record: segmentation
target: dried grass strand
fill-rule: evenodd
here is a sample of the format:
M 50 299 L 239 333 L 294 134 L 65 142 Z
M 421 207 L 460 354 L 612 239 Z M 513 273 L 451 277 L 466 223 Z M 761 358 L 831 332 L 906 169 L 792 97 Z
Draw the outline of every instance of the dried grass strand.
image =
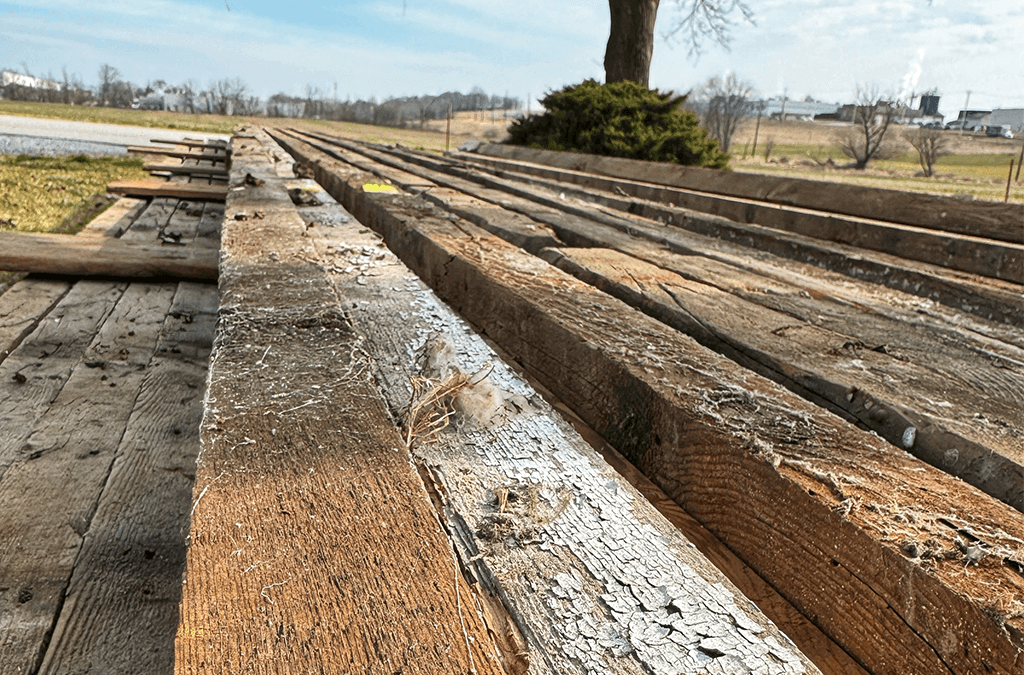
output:
M 453 405 L 455 399 L 461 391 L 472 384 L 471 378 L 461 372 L 456 372 L 439 381 L 428 378 L 416 377 L 411 380 L 413 391 L 412 401 L 405 415 L 405 443 L 410 449 L 415 439 L 431 443 L 442 430 L 448 426 L 450 419 L 455 413 Z

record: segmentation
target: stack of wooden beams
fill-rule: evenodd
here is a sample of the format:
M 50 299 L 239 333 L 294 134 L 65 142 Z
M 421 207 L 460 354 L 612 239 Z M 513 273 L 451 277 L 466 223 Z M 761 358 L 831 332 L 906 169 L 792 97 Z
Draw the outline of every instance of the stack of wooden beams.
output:
M 229 194 L 220 277 L 222 303 L 195 488 L 188 562 L 177 642 L 177 666 L 181 672 L 234 671 L 243 666 L 257 672 L 467 672 L 558 673 L 589 672 L 818 672 L 795 646 L 462 321 L 389 252 L 381 241 L 311 181 L 292 179 L 290 159 L 263 131 L 235 137 L 232 171 L 256 179 Z M 853 664 L 840 650 L 832 658 Z
M 779 239 L 821 252 L 816 263 L 835 272 L 696 232 L 689 222 L 731 227 L 720 219 L 683 210 L 685 222 L 672 224 L 607 210 L 605 206 L 428 156 L 311 135 L 277 133 L 274 137 L 365 225 L 383 236 L 389 247 L 446 301 L 510 355 L 872 673 L 1017 672 L 1024 647 L 1023 515 L 1019 512 L 1022 481 L 1019 406 L 1023 390 L 1024 339 L 1019 331 L 1020 284 L 777 231 Z M 905 293 L 861 277 L 912 279 Z M 1019 255 L 1019 244 L 1005 242 L 1007 256 Z M 391 193 L 368 189 L 383 182 L 395 186 Z M 953 478 L 944 468 L 978 484 L 978 489 Z
M 154 143 L 173 144 L 180 146 L 169 149 L 157 146 L 128 146 L 129 154 L 140 154 L 161 159 L 144 164 L 144 168 L 156 176 L 163 176 L 171 180 L 164 180 L 157 178 L 141 181 L 114 181 L 107 188 L 112 193 L 133 196 L 162 196 L 196 200 L 212 200 L 223 201 L 227 193 L 226 179 L 231 161 L 230 147 L 224 142 L 186 141 L 171 141 L 163 139 L 153 139 Z M 178 158 L 179 162 L 167 161 Z
M 224 165 L 231 153 L 225 143 L 216 141 L 172 141 L 153 139 L 155 143 L 178 144 L 172 149 L 157 147 L 132 147 L 132 152 L 156 154 L 178 158 L 180 162 L 170 163 L 146 164 L 145 168 L 160 177 L 142 181 L 116 181 L 108 184 L 108 192 L 126 196 L 88 227 L 86 233 L 103 230 L 108 237 L 69 237 L 61 235 L 0 232 L 0 270 L 80 277 L 166 278 L 208 280 L 216 280 L 218 251 L 216 247 L 186 246 L 195 224 L 186 227 L 187 232 L 172 223 L 164 233 L 163 228 L 127 219 L 125 227 L 116 227 L 126 204 L 141 205 L 140 199 L 152 198 L 150 219 L 160 209 L 174 215 L 184 200 L 197 203 L 188 210 L 202 209 L 202 202 L 223 202 L 227 193 L 227 170 Z M 143 228 L 156 232 L 157 236 L 137 236 Z M 134 228 L 132 236 L 121 236 L 132 224 Z M 212 226 L 207 222 L 204 231 L 208 234 Z

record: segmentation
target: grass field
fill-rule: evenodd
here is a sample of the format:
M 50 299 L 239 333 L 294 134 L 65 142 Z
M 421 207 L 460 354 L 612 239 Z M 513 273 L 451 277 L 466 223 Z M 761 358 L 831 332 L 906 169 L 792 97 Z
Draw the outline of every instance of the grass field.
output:
M 826 181 L 850 183 L 890 189 L 968 196 L 979 199 L 1003 201 L 1011 160 L 1018 161 L 1024 139 L 993 138 L 950 131 L 944 132 L 951 154 L 939 159 L 935 165 L 935 175 L 929 179 L 923 176 L 916 152 L 905 139 L 906 128 L 894 127 L 892 138 L 895 154 L 888 159 L 871 161 L 865 170 L 824 167 L 818 163 L 831 158 L 838 167 L 851 162 L 843 153 L 838 143 L 848 126 L 803 122 L 783 122 L 763 120 L 759 129 L 756 154 L 752 153 L 755 125 L 753 121 L 744 122 L 736 133 L 731 150 L 733 169 Z M 1024 202 L 1024 180 L 1011 183 L 1010 201 Z M 764 154 L 768 140 L 775 142 L 769 163 L 765 161 Z
M 21 156 L 0 156 L 0 229 L 30 232 L 73 231 L 85 224 L 81 218 L 71 219 L 76 212 L 93 214 L 96 210 L 95 195 L 106 195 L 106 185 L 113 180 L 143 179 L 148 175 L 142 168 L 143 159 L 133 157 L 116 157 L 90 158 L 83 155 L 61 158 Z

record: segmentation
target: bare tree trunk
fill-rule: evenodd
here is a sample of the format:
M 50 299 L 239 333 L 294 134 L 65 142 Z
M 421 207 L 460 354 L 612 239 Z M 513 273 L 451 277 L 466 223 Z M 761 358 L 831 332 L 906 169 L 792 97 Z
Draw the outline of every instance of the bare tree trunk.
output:
M 606 73 L 606 83 L 627 80 L 633 81 L 646 87 L 649 83 L 649 70 L 653 53 L 655 21 L 660 0 L 609 0 L 611 20 L 611 28 L 604 61 Z

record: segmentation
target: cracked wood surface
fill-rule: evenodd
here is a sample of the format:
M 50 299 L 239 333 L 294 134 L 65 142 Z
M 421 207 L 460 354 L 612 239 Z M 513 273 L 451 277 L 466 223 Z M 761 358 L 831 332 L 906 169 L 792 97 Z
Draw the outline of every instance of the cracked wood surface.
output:
M 330 273 L 338 299 L 347 309 L 354 330 L 366 332 L 365 348 L 395 424 L 401 424 L 415 391 L 411 385 L 422 377 L 442 378 L 455 372 L 475 375 L 453 404 L 458 412 L 447 429 L 413 443 L 413 457 L 457 554 L 469 592 L 505 658 L 507 672 L 548 672 L 553 673 L 816 672 L 815 668 L 704 558 L 507 366 L 359 223 L 320 215 L 312 208 L 303 212 L 312 249 L 296 253 L 276 242 L 267 253 L 280 261 L 314 260 Z M 256 187 L 254 199 L 268 203 L 267 187 Z
M 481 211 L 463 211 L 457 199 L 432 197 L 442 191 L 460 190 L 543 217 L 564 240 L 580 245 L 614 248 L 665 268 L 665 279 L 681 285 L 671 297 L 654 282 L 652 291 L 666 297 L 669 304 L 645 301 L 625 285 L 605 283 L 603 290 L 617 289 L 619 298 L 626 293 L 647 312 L 756 371 L 786 385 L 809 400 L 871 429 L 899 447 L 910 447 L 916 455 L 1020 509 L 1024 508 L 1024 450 L 1016 412 L 1024 402 L 1024 352 L 1019 346 L 964 334 L 964 328 L 995 331 L 1001 338 L 1020 341 L 1020 332 L 1007 332 L 960 315 L 930 322 L 914 307 L 901 311 L 899 294 L 834 274 L 828 277 L 808 266 L 767 259 L 759 263 L 730 251 L 725 256 L 698 245 L 693 250 L 704 255 L 679 255 L 614 227 L 536 205 L 523 205 L 521 198 L 459 178 L 452 178 L 347 141 L 339 141 L 334 156 L 410 189 L 431 178 L 447 186 L 422 191 L 425 198 L 522 247 L 519 239 L 500 225 L 480 221 Z M 605 277 L 590 271 L 584 280 L 594 284 Z M 564 258 L 562 262 L 579 275 L 585 270 Z M 745 324 L 731 333 L 725 327 L 729 321 Z M 910 428 L 915 437 L 904 439 Z M 703 290 L 689 293 L 688 286 Z
M 483 622 L 470 603 L 472 596 L 404 444 L 374 386 L 360 339 L 345 317 L 323 270 L 310 262 L 304 224 L 283 189 L 267 184 L 232 193 L 223 234 L 220 320 L 212 359 L 201 454 L 197 468 L 180 623 L 176 639 L 175 673 L 340 671 L 369 673 L 502 672 L 500 658 Z M 253 139 L 235 137 L 234 162 L 237 172 L 273 177 L 275 168 Z M 262 205 L 261 219 L 235 220 L 251 196 Z
M 748 198 L 869 218 L 877 218 L 924 228 L 988 238 L 1020 244 L 1024 239 L 1020 224 L 1024 218 L 1024 205 L 962 200 L 950 197 L 801 179 L 726 171 L 625 159 L 511 146 L 491 143 L 478 149 L 480 154 L 560 167 L 603 175 Z
M 31 279 L 20 281 L 0 295 L 0 363 L 2 363 L 23 340 L 35 330 L 41 320 L 64 296 L 71 289 L 71 284 L 65 281 L 56 281 Z M 9 376 L 14 379 L 15 374 Z
M 675 525 L 739 587 L 746 596 L 755 600 L 758 607 L 786 632 L 824 673 L 864 673 L 852 659 L 804 617 L 694 520 L 604 442 L 596 443 L 589 438 L 597 435 L 588 428 L 579 432 L 666 517 Z M 374 174 L 387 182 L 394 180 L 431 202 L 441 206 L 520 246 L 540 252 L 537 246 L 552 240 L 552 233 L 541 224 L 521 217 L 515 225 L 509 226 L 508 219 L 500 216 L 519 216 L 484 202 L 486 208 L 480 208 L 478 200 L 465 198 L 460 192 L 425 182 L 423 178 L 393 170 Z M 321 249 L 320 238 L 330 242 L 335 230 L 312 227 L 335 219 L 327 218 L 321 213 L 302 214 L 311 228 L 308 232 Z M 348 270 L 364 268 L 368 262 L 383 254 L 366 244 L 360 257 L 353 257 L 344 268 Z M 358 155 L 342 152 L 341 156 L 369 168 L 375 166 Z M 575 425 L 584 423 L 560 403 L 558 411 Z M 347 246 L 337 247 L 327 244 L 327 253 L 337 256 L 340 251 L 355 251 Z M 324 202 L 334 201 L 320 189 L 316 196 Z M 530 383 L 534 388 L 543 387 L 534 378 Z M 357 283 L 363 284 L 367 279 L 358 278 Z M 373 235 L 368 235 L 368 241 L 374 241 Z
M 1015 556 L 1024 538 L 1022 515 L 823 412 L 539 261 L 529 258 L 467 222 L 454 222 L 420 200 L 404 196 L 363 193 L 361 186 L 373 177 L 313 152 L 308 146 L 289 141 L 290 149 L 317 171 L 317 179 L 364 223 L 383 233 L 390 246 L 446 299 L 488 333 L 703 523 L 875 673 L 972 673 L 989 669 L 1008 673 L 1020 669 L 1023 643 L 1019 601 L 1024 585 Z
M 903 356 L 905 344 L 912 349 L 921 349 L 919 342 L 904 339 L 894 326 L 887 342 L 868 345 L 842 333 L 775 311 L 621 253 L 605 249 L 562 249 L 545 250 L 543 257 L 565 271 L 638 308 L 726 356 L 855 421 L 933 465 L 946 470 L 1024 512 L 1024 433 L 1018 413 L 1024 401 L 1024 360 L 1007 360 L 1002 367 L 984 356 L 956 349 L 956 345 L 918 356 L 920 366 Z M 993 422 L 979 425 L 980 416 Z M 923 367 L 930 358 L 933 368 Z

